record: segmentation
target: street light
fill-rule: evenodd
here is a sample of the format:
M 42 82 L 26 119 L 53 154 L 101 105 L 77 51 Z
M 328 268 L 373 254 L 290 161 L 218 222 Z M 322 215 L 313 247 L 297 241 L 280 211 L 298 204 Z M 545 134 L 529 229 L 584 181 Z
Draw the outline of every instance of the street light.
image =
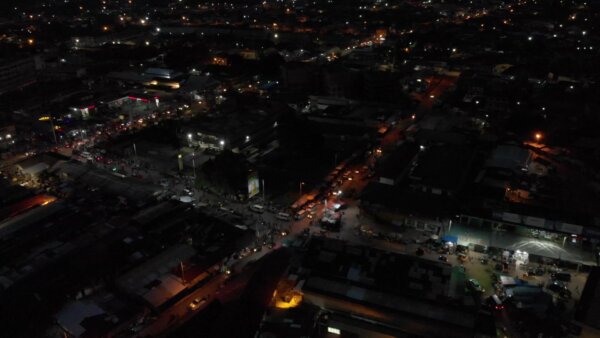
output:
M 537 141 L 539 142 L 543 137 L 542 133 L 538 132 L 534 134 L 534 136 L 536 140 Z
M 304 184 L 304 182 L 300 182 L 299 187 L 300 196 L 302 196 L 302 188 Z
M 192 155 L 192 163 L 193 167 L 194 179 L 196 179 L 196 173 L 195 158 L 195 152 L 193 152 Z

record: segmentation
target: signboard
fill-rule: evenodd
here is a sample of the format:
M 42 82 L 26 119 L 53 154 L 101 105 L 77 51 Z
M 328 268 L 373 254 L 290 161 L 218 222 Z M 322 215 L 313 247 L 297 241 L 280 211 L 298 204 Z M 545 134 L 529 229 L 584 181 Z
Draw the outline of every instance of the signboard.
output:
M 582 233 L 583 227 L 578 225 L 566 223 L 562 223 L 557 226 L 557 230 L 561 231 L 566 233 L 579 235 Z
M 546 221 L 544 218 L 540 218 L 528 216 L 525 216 L 524 219 L 524 224 L 540 228 L 546 228 L 545 225 Z
M 258 175 L 256 172 L 252 172 L 248 177 L 248 198 L 250 198 L 260 193 L 260 187 Z
M 600 238 L 600 229 L 596 229 L 588 227 L 584 227 L 583 230 L 583 235 L 587 237 Z
M 520 215 L 517 214 L 504 212 L 502 218 L 502 220 L 515 223 L 521 223 L 522 220 Z

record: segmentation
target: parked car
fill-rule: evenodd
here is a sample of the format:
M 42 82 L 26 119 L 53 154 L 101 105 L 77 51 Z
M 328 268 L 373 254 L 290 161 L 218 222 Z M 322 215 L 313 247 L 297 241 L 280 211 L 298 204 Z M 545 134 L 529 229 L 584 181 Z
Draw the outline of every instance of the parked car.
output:
M 535 268 L 531 267 L 527 270 L 527 274 L 530 276 L 540 276 L 544 275 L 545 271 L 543 268 L 539 267 Z
M 554 280 L 565 282 L 570 282 L 571 280 L 571 274 L 566 272 L 555 272 L 551 274 L 551 279 Z
M 481 286 L 479 282 L 475 279 L 471 279 L 473 278 L 466 280 L 466 286 L 471 290 L 476 291 L 482 293 L 486 292 L 485 291 Z
M 467 246 L 461 245 L 457 245 L 456 248 L 456 252 L 461 253 L 468 254 L 469 252 L 469 247 Z
M 563 282 L 556 280 L 549 282 L 548 286 L 547 284 L 547 289 L 552 292 L 557 294 L 559 297 L 566 298 L 570 298 L 571 296 L 571 292 Z

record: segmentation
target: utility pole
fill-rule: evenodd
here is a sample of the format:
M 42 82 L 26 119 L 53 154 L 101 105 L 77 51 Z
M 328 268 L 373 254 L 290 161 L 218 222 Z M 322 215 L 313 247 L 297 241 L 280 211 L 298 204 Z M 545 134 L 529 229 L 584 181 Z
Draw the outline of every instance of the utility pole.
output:
M 265 190 L 265 182 L 263 178 L 262 183 L 262 189 L 263 199 L 263 203 L 267 204 L 266 203 Z
M 50 114 L 50 122 L 53 135 L 54 142 L 57 144 L 58 144 L 57 135 L 56 137 L 55 127 L 54 125 L 52 116 Z
M 193 169 L 194 179 L 196 179 L 196 173 L 195 158 L 195 152 L 193 152 L 192 155 L 192 161 Z
M 184 266 L 182 261 L 180 261 L 181 276 L 183 284 L 185 284 L 186 283 L 184 275 Z
M 50 114 L 47 115 L 49 116 L 43 116 L 38 119 L 38 121 L 49 121 L 50 123 L 51 128 L 53 137 L 55 143 L 58 144 L 57 135 L 56 137 L 55 127 L 53 121 L 52 115 Z

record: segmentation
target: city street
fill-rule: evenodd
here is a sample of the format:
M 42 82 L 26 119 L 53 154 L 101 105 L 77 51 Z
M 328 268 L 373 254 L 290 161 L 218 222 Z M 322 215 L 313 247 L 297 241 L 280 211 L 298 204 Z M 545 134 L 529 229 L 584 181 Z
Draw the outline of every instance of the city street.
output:
M 150 337 L 162 335 L 172 329 L 180 325 L 184 322 L 188 320 L 205 307 L 215 298 L 217 292 L 228 276 L 223 273 L 212 278 L 209 282 L 185 297 L 175 304 L 171 306 L 166 310 L 158 315 L 149 325 L 144 327 L 141 331 L 136 334 L 136 337 Z M 195 310 L 190 309 L 190 304 L 193 300 L 198 298 L 207 300 L 206 304 L 201 304 L 199 308 Z

